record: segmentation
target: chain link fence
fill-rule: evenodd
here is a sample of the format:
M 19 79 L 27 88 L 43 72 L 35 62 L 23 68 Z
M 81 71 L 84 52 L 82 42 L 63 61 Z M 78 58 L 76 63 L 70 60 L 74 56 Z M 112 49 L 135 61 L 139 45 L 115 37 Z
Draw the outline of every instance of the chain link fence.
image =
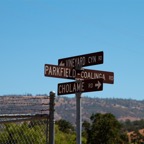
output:
M 0 144 L 48 144 L 48 133 L 49 113 L 49 97 L 47 96 L 1 96 L 0 99 Z

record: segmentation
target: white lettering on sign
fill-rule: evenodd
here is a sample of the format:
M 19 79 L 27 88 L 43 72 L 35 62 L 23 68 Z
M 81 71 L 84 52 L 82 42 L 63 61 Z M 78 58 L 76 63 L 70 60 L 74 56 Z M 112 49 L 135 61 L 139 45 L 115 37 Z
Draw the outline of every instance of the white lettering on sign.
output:
M 93 83 L 89 83 L 88 86 L 88 88 L 93 88 Z
M 113 82 L 114 78 L 113 76 L 109 76 L 109 80 L 112 80 Z
M 102 56 L 98 56 L 98 60 L 101 61 L 103 57 Z
M 105 74 L 99 73 L 90 72 L 82 71 L 81 74 L 81 78 L 84 79 L 97 79 L 101 78 L 105 80 Z
M 88 63 L 96 63 L 97 61 L 96 56 L 90 56 L 92 57 L 88 57 Z
M 74 58 L 66 60 L 66 65 L 64 66 L 68 67 L 72 67 L 81 66 L 85 65 L 85 57 L 76 57 L 78 58 Z
M 44 70 L 45 76 L 56 77 L 62 78 L 75 79 L 99 79 L 101 78 L 105 81 L 103 82 L 108 81 L 112 81 L 114 80 L 114 76 L 111 74 L 109 75 L 108 73 L 107 75 L 103 72 L 99 71 L 95 71 L 85 70 L 79 72 L 76 70 L 68 67 L 64 67 L 51 65 L 45 65 L 45 72 Z M 110 76 L 107 76 L 108 75 Z
M 75 78 L 76 76 L 76 70 L 74 69 L 70 70 L 72 69 L 67 68 L 54 66 L 50 66 L 46 65 L 45 68 L 45 75 L 52 76 L 62 77 L 71 78 Z
M 64 94 L 69 93 L 83 92 L 84 90 L 84 82 L 80 82 L 82 83 L 72 83 L 74 84 L 70 83 L 62 85 L 59 85 L 58 90 L 59 94 L 61 94 L 66 93 Z

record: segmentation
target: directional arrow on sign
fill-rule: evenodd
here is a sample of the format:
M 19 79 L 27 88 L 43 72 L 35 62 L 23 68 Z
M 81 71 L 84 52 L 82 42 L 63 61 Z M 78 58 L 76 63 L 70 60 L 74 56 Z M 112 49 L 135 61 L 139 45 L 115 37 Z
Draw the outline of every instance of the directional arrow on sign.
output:
M 88 80 L 83 80 L 79 81 L 81 80 L 78 81 L 65 83 L 59 83 L 58 86 L 58 93 L 57 91 L 58 95 L 72 94 L 80 92 L 87 92 L 98 91 L 102 91 L 103 89 L 103 79 L 90 79 Z
M 62 60 L 59 65 L 60 66 L 65 66 L 65 64 Z
M 100 81 L 97 81 L 99 82 L 95 84 L 95 88 L 96 87 L 99 89 L 101 85 Z

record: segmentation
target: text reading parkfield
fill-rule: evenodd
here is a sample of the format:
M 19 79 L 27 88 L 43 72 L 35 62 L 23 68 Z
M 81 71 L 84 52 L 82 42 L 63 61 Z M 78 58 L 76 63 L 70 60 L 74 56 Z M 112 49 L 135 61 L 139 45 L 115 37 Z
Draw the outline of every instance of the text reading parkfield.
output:
M 60 78 L 73 79 L 79 78 L 80 79 L 97 79 L 102 78 L 104 83 L 111 83 L 111 85 L 114 81 L 114 74 L 111 72 L 107 72 L 95 70 L 84 69 L 83 71 L 79 71 L 79 72 L 76 70 L 72 68 L 59 66 L 53 65 L 45 64 L 45 71 L 44 69 L 45 76 L 54 77 Z

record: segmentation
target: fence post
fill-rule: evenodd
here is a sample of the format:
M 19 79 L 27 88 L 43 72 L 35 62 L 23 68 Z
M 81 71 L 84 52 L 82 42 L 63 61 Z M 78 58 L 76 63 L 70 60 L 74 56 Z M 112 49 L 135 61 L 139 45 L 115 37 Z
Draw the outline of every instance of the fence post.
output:
M 48 140 L 49 134 L 49 116 L 48 114 L 46 121 L 46 144 L 49 144 L 49 138 Z
M 54 110 L 55 100 L 55 93 L 56 92 L 52 91 L 50 93 L 50 105 L 49 118 L 50 116 L 49 121 L 49 144 L 55 144 L 55 136 L 54 123 L 55 123 L 54 118 L 54 114 L 55 108 Z

